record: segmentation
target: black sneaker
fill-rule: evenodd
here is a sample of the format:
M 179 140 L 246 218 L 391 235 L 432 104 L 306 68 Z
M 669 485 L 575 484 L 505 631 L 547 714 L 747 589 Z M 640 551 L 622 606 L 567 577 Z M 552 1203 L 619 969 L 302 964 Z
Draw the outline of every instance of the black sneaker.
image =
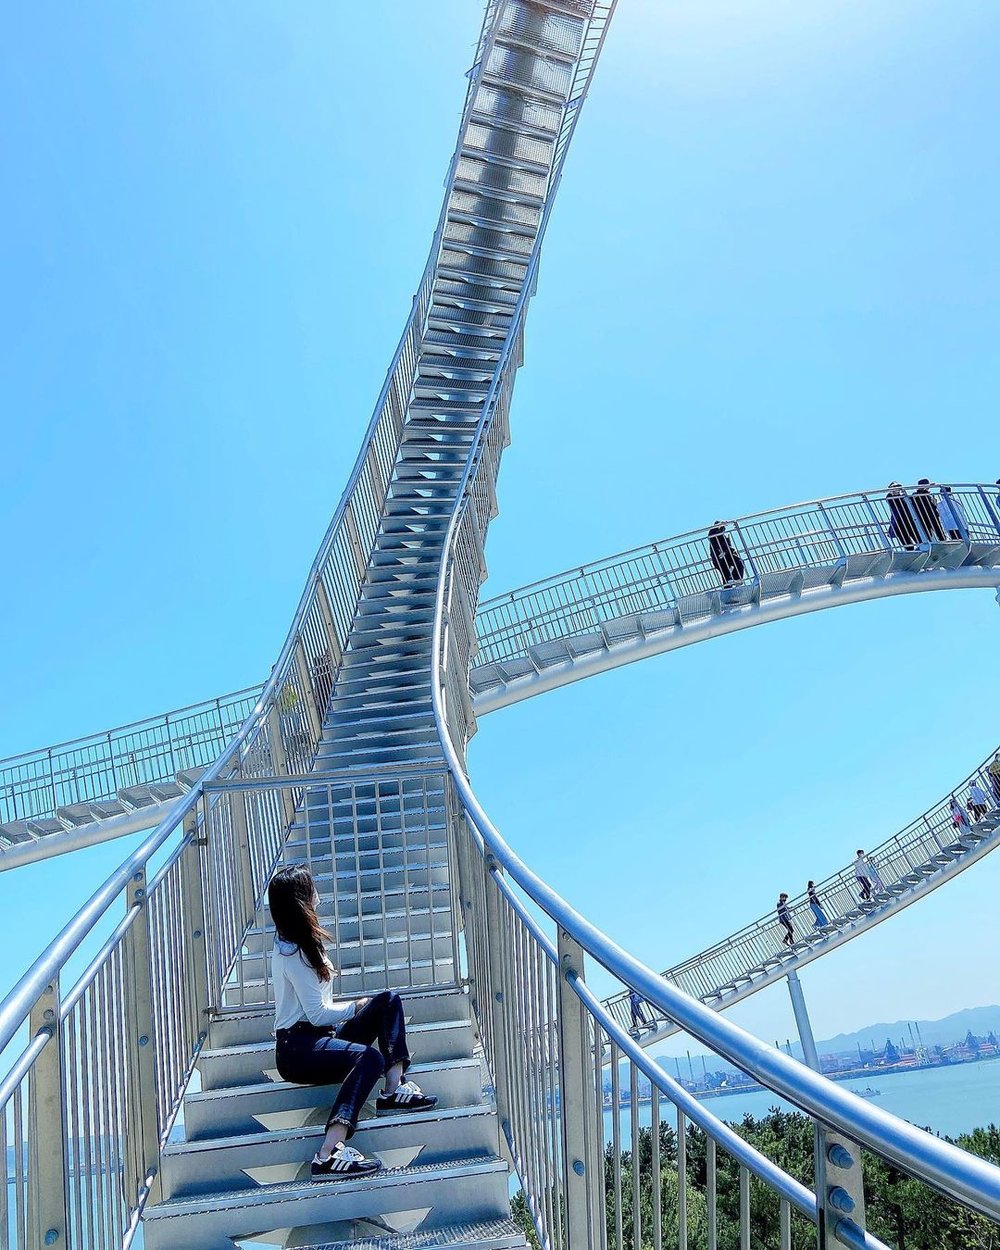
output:
M 425 1095 L 413 1081 L 400 1082 L 392 1094 L 378 1096 L 376 1100 L 376 1111 L 381 1114 L 397 1112 L 408 1112 L 428 1110 L 437 1105 L 437 1098 Z
M 379 1160 L 368 1159 L 356 1149 L 342 1143 L 335 1147 L 329 1158 L 321 1161 L 316 1155 L 311 1162 L 311 1180 L 316 1181 L 335 1180 L 368 1175 L 381 1171 L 383 1166 Z

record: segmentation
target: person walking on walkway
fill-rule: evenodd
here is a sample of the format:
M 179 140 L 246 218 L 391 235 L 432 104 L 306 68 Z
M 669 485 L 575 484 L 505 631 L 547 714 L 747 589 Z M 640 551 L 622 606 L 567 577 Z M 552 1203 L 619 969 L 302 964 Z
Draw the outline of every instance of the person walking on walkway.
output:
M 783 892 L 779 894 L 776 910 L 779 922 L 785 931 L 781 943 L 786 946 L 792 946 L 795 941 L 795 935 L 790 910 L 788 906 L 788 894 Z
M 994 759 L 990 764 L 987 771 L 996 802 L 1000 805 L 1000 751 L 998 751 Z
M 920 479 L 912 497 L 913 505 L 923 532 L 924 540 L 929 542 L 943 541 L 946 535 L 941 525 L 937 504 L 931 492 L 929 479 Z
M 726 532 L 726 522 L 718 521 L 708 530 L 709 551 L 712 564 L 726 588 L 730 587 L 742 581 L 745 575 L 744 563 Z
M 967 814 L 958 801 L 954 794 L 950 796 L 949 807 L 952 823 L 955 830 L 960 832 L 969 828 L 969 822 Z
M 967 518 L 962 504 L 958 496 L 954 494 L 951 486 L 942 484 L 937 502 L 938 515 L 941 526 L 948 539 L 955 541 L 968 541 L 969 531 Z
M 859 848 L 856 853 L 856 859 L 854 863 L 854 874 L 860 886 L 862 901 L 870 901 L 872 893 L 872 870 L 868 860 L 863 850 Z
M 989 802 L 986 794 L 975 780 L 970 783 L 968 799 L 966 805 L 974 823 L 982 820 L 987 813 Z
M 892 482 L 887 490 L 886 499 L 891 516 L 889 535 L 907 549 L 912 550 L 920 541 L 916 520 L 911 508 L 911 501 L 902 485 L 897 482 Z
M 342 1084 L 327 1120 L 325 1137 L 311 1164 L 312 1180 L 323 1181 L 370 1175 L 383 1167 L 346 1143 L 356 1130 L 360 1112 L 380 1077 L 384 1088 L 375 1101 L 377 1114 L 424 1111 L 435 1107 L 437 1098 L 426 1096 L 416 1084 L 403 1078 L 410 1063 L 400 995 L 387 990 L 359 1000 L 336 999 L 331 995 L 334 972 L 323 945 L 331 937 L 320 925 L 317 914 L 319 899 L 312 875 L 302 865 L 279 869 L 268 886 L 268 902 L 276 933 L 270 967 L 275 996 L 276 1067 L 282 1080 L 305 1085 Z
M 821 905 L 815 887 L 814 883 L 811 879 L 807 885 L 807 894 L 809 905 L 814 917 L 815 922 L 814 926 L 817 930 L 828 926 L 829 922 Z
M 645 1017 L 645 1003 L 636 990 L 630 988 L 629 995 L 629 1003 L 632 1025 L 632 1032 L 638 1034 L 650 1024 Z

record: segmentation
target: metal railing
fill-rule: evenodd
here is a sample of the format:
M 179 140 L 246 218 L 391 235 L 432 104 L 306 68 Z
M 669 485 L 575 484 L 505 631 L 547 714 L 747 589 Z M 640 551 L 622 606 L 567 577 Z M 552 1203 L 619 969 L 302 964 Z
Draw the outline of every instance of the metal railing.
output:
M 603 1113 L 603 1063 L 610 1057 L 612 1107 L 619 1105 L 621 1056 L 626 1056 L 630 1092 L 636 1091 L 639 1071 L 679 1110 L 670 1241 L 687 1248 L 692 1211 L 688 1192 L 686 1119 L 696 1111 L 664 1074 L 645 1065 L 616 1017 L 585 989 L 584 963 L 586 955 L 698 1041 L 804 1111 L 816 1123 L 816 1193 L 792 1202 L 793 1181 L 774 1167 L 756 1169 L 745 1155 L 737 1165 L 740 1245 L 751 1247 L 751 1175 L 756 1175 L 776 1199 L 781 1247 L 791 1246 L 792 1206 L 848 1247 L 879 1244 L 864 1231 L 864 1196 L 859 1145 L 875 1151 L 898 1168 L 995 1220 L 1000 1220 L 1000 1170 L 888 1114 L 751 1036 L 639 963 L 576 912 L 512 852 L 480 806 L 465 775 L 464 753 L 470 730 L 464 686 L 471 659 L 474 607 L 483 575 L 481 535 L 491 506 L 492 481 L 486 465 L 495 435 L 488 406 L 478 429 L 478 451 L 470 458 L 449 527 L 437 592 L 434 645 L 437 669 L 432 686 L 439 733 L 454 785 L 451 838 L 458 868 L 470 987 L 504 1132 L 542 1245 L 573 1250 L 644 1245 L 639 1219 L 642 1154 L 634 1150 L 629 1201 L 622 1189 L 620 1125 L 613 1110 L 609 1153 Z M 758 518 L 743 552 L 758 559 L 753 576 L 787 566 L 792 549 L 796 567 L 832 562 L 827 545 L 835 531 L 841 559 L 870 553 L 877 530 L 882 551 L 893 543 L 867 496 L 851 496 L 823 505 L 807 505 Z M 508 609 L 502 628 L 522 639 L 528 617 L 579 611 L 583 589 L 597 612 L 591 569 L 524 592 Z M 687 551 L 688 593 L 707 591 L 705 552 Z M 698 1107 L 698 1122 L 714 1151 L 735 1149 L 717 1122 Z M 996 542 L 1000 535 L 988 496 L 974 488 L 993 529 L 977 516 L 974 541 Z M 719 1232 L 717 1203 L 705 1202 L 704 1243 L 715 1248 Z M 656 1250 L 666 1244 L 662 1206 L 658 1196 L 649 1235 Z M 845 515 L 815 534 L 815 512 L 832 508 Z M 660 1193 L 658 1146 L 651 1143 L 650 1175 Z M 676 591 L 679 556 L 670 581 L 657 574 L 655 585 Z M 557 929 L 555 944 L 535 918 L 538 910 Z M 675 554 L 694 547 L 694 537 L 676 542 Z M 637 1098 L 632 1098 L 632 1127 L 638 1140 Z M 619 569 L 635 560 L 632 554 L 611 564 Z M 632 1212 L 627 1239 L 624 1210 Z
M 731 522 L 715 540 L 715 562 L 707 528 L 637 548 L 549 578 L 485 602 L 477 612 L 478 649 L 474 659 L 477 667 L 523 658 L 531 646 L 595 632 L 615 620 L 632 614 L 664 612 L 681 622 L 710 610 L 712 596 L 723 595 L 726 606 L 738 606 L 786 589 L 789 574 L 802 576 L 800 590 L 829 580 L 827 571 L 839 566 L 847 579 L 871 575 L 879 559 L 908 562 L 916 570 L 927 562 L 931 543 L 947 559 L 974 557 L 1000 546 L 1000 488 L 974 484 L 953 486 L 952 495 L 962 508 L 958 537 L 952 542 L 941 528 L 932 531 L 910 495 L 913 531 L 902 533 L 887 496 L 875 491 L 845 495 L 751 515 Z M 936 510 L 937 495 L 930 495 L 931 507 Z
M 912 890 L 929 880 L 932 873 L 951 874 L 963 855 L 972 852 L 979 843 L 968 836 L 973 823 L 966 804 L 970 786 L 976 783 L 987 801 L 984 817 L 1000 809 L 1000 773 L 988 771 L 1000 755 L 1000 748 L 973 770 L 953 791 L 890 838 L 865 853 L 874 876 L 871 901 L 863 900 L 852 863 L 820 882 L 815 887 L 827 925 L 818 926 L 806 892 L 787 900 L 796 941 L 814 944 L 817 949 L 847 925 L 864 925 L 906 897 L 896 893 L 897 886 Z M 664 971 L 663 977 L 687 993 L 704 1000 L 716 997 L 725 989 L 746 982 L 791 953 L 782 943 L 783 931 L 773 910 L 730 936 Z M 622 1026 L 631 1025 L 627 992 L 609 998 L 605 1004 Z M 950 800 L 957 801 L 957 818 Z
M 80 804 L 115 801 L 122 789 L 172 781 L 179 772 L 208 767 L 220 754 L 249 715 L 260 696 L 263 686 L 257 686 L 45 749 L 23 753 L 0 761 L 0 823 L 54 817 L 59 808 Z
M 130 1246 L 145 1204 L 157 1198 L 159 1152 L 180 1109 L 181 1097 L 206 1037 L 209 1013 L 225 1005 L 265 1001 L 268 991 L 263 944 L 268 939 L 263 893 L 299 811 L 307 863 L 316 850 L 310 822 L 317 811 L 332 845 L 337 835 L 334 808 L 344 794 L 358 850 L 355 895 L 390 871 L 384 837 L 369 870 L 361 850 L 360 799 L 372 776 L 308 775 L 376 537 L 409 403 L 448 213 L 447 194 L 424 274 L 349 481 L 318 552 L 277 663 L 259 698 L 232 741 L 142 845 L 115 871 L 0 1003 L 0 1144 L 14 1159 L 14 1175 L 0 1199 L 0 1250 L 21 1250 L 41 1244 Z M 450 918 L 443 948 L 432 918 L 442 907 L 434 889 L 439 845 L 402 848 L 401 887 L 413 886 L 413 873 L 425 870 L 431 929 L 426 955 L 433 974 L 455 976 L 456 926 Z M 521 353 L 524 312 L 536 279 L 540 228 L 485 408 L 493 415 L 506 407 Z M 68 994 L 60 982 L 69 961 L 123 903 L 123 914 Z M 544 227 L 579 108 L 574 106 L 563 118 L 542 221 Z M 368 976 L 363 909 L 355 913 L 359 959 L 346 975 Z M 419 782 L 422 829 L 433 830 L 425 815 L 434 779 Z M 462 123 L 466 126 L 478 84 L 474 66 Z M 415 967 L 412 928 L 400 963 Z M 391 964 L 383 947 L 370 961 L 383 971 Z M 164 853 L 167 859 L 154 873 L 153 860 Z M 600 14 L 609 14 L 613 4 L 597 4 Z
M 277 663 L 257 702 L 229 745 L 147 839 L 98 890 L 0 1004 L 0 1049 L 6 1070 L 0 1081 L 0 1136 L 14 1158 L 14 1176 L 0 1199 L 0 1250 L 47 1244 L 131 1244 L 144 1203 L 156 1195 L 159 1151 L 179 1110 L 181 1095 L 206 1035 L 208 1012 L 218 1004 L 292 819 L 320 736 L 322 719 L 349 633 L 369 553 L 374 543 L 411 389 L 441 235 L 439 224 L 431 255 L 348 484 L 321 544 Z M 60 982 L 64 968 L 106 918 L 123 906 L 123 916 L 68 995 Z M 273 780 L 250 804 L 237 786 L 254 778 Z M 178 842 L 154 876 L 150 865 L 174 838 Z

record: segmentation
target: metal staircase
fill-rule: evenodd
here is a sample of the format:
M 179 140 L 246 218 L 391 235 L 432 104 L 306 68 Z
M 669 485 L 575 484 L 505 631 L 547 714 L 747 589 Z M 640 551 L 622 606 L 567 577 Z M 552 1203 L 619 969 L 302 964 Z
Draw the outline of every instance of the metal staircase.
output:
M 146 1250 L 232 1250 L 234 1245 L 314 1246 L 376 1235 L 387 1248 L 419 1231 L 424 1244 L 491 1248 L 524 1245 L 509 1219 L 507 1164 L 500 1159 L 496 1111 L 482 1090 L 481 1065 L 473 1055 L 474 1034 L 466 995 L 457 989 L 408 993 L 405 1002 L 417 1081 L 441 1100 L 435 1113 L 363 1119 L 353 1144 L 383 1161 L 386 1170 L 376 1178 L 318 1186 L 309 1180 L 308 1161 L 323 1138 L 325 1117 L 336 1088 L 294 1086 L 280 1080 L 273 1068 L 273 1013 L 266 1008 L 228 1014 L 213 1021 L 199 1064 L 201 1089 L 184 1097 L 184 1137 L 166 1144 L 161 1157 L 162 1201 L 147 1210 L 143 1227 Z
M 639 1075 L 652 1089 L 651 1161 L 632 1151 L 632 1244 L 645 1246 L 638 1207 L 641 1183 L 652 1188 L 651 1244 L 662 1250 L 669 1220 L 688 1244 L 688 1126 L 704 1133 L 707 1244 L 719 1234 L 717 1153 L 735 1165 L 740 1246 L 751 1246 L 753 1184 L 774 1200 L 774 1218 L 756 1243 L 791 1250 L 793 1218 L 817 1225 L 821 1244 L 886 1249 L 866 1228 L 861 1149 L 875 1150 L 899 1169 L 994 1222 L 1000 1220 L 1000 1170 L 887 1114 L 753 1038 L 616 947 L 518 859 L 483 812 L 466 777 L 465 752 L 477 712 L 469 686 L 486 529 L 496 510 L 496 479 L 540 248 L 563 163 L 614 6 L 613 0 L 489 0 L 432 252 L 353 472 L 317 555 L 274 671 L 229 745 L 173 801 L 162 821 L 69 922 L 0 1004 L 0 1153 L 10 1169 L 0 1202 L 0 1250 L 66 1245 L 72 1250 L 231 1250 L 234 1245 L 393 1250 L 522 1250 L 526 1240 L 507 1216 L 513 1163 L 540 1243 L 548 1250 L 625 1250 L 619 1097 L 624 1074 L 637 1138 Z M 272 1068 L 267 881 L 280 863 L 306 863 L 319 881 L 322 918 L 335 935 L 340 994 L 397 986 L 404 995 L 419 1082 L 441 1100 L 433 1114 L 364 1121 L 357 1140 L 387 1164 L 378 1176 L 317 1186 L 302 1174 L 320 1136 L 333 1089 L 288 1084 Z M 800 1107 L 816 1124 L 815 1192 L 795 1180 L 694 1101 L 645 1055 L 586 986 L 586 959 L 639 992 L 663 1015 Z M 783 562 L 736 589 L 696 584 L 672 624 L 803 595 L 802 530 L 791 529 L 773 545 Z M 904 569 L 892 551 L 827 551 L 847 535 L 842 526 L 806 562 L 829 587 L 886 575 L 955 572 L 973 550 L 917 553 Z M 675 1192 L 665 1212 L 659 1100 L 676 1123 Z M 611 1130 L 603 1115 L 605 1062 L 611 1071 Z M 72 959 L 86 966 L 67 988 Z M 640 633 L 655 629 L 638 606 Z M 705 553 L 691 556 L 703 582 Z

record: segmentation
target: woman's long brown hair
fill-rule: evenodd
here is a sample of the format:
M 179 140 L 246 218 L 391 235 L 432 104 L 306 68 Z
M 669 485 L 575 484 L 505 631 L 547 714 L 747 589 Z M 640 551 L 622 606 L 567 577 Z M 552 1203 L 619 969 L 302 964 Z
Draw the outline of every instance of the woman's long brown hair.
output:
M 291 866 L 279 870 L 268 885 L 268 901 L 272 920 L 279 939 L 295 944 L 321 981 L 328 982 L 331 978 L 331 968 L 325 956 L 324 942 L 332 940 L 332 936 L 320 924 L 314 904 L 316 893 L 313 877 L 304 866 Z

